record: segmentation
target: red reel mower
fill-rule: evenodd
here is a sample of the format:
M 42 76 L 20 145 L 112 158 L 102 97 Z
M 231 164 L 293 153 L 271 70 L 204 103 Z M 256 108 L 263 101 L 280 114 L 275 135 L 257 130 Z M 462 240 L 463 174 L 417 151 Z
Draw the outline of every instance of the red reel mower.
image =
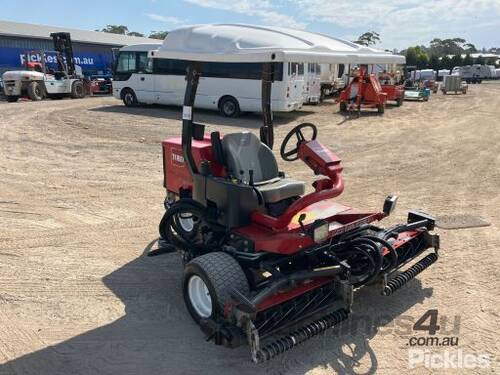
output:
M 193 121 L 193 109 L 199 78 L 203 71 L 203 62 L 193 62 L 188 68 L 181 137 L 163 140 L 164 185 L 168 194 L 165 200 L 166 211 L 159 226 L 162 247 L 155 254 L 177 250 L 182 254 L 184 265 L 183 295 L 188 311 L 211 341 L 231 348 L 248 342 L 254 362 L 268 360 L 343 321 L 351 310 L 354 289 L 379 282 L 381 295 L 389 296 L 438 259 L 439 236 L 430 233 L 434 228 L 434 218 L 422 212 L 410 212 L 406 223 L 385 229 L 373 224 L 389 215 L 395 207 L 397 196 L 388 196 L 381 212 L 374 212 L 350 207 L 334 200 L 344 189 L 341 159 L 317 140 L 317 127 L 312 124 L 301 124 L 292 129 L 284 139 L 280 149 L 281 157 L 287 161 L 302 160 L 319 178 L 312 183 L 314 191 L 305 195 L 305 183 L 288 177 L 279 168 L 272 151 L 273 133 L 271 106 L 271 87 L 274 71 L 273 58 L 262 63 L 262 105 L 264 122 L 260 129 L 260 138 L 249 132 L 238 132 L 221 136 L 219 132 L 204 135 L 204 126 Z M 408 267 L 395 276 L 395 271 Z

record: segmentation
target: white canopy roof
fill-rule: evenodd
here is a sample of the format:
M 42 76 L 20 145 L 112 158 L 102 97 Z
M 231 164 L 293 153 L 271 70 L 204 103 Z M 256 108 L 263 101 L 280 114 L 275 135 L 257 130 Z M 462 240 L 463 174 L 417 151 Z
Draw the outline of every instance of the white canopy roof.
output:
M 305 31 L 279 27 L 232 24 L 209 24 L 191 26 L 178 29 L 169 32 L 162 45 L 157 51 L 150 52 L 151 56 L 196 61 L 239 62 L 271 62 L 275 61 L 294 62 L 337 63 L 364 64 L 392 64 L 405 63 L 404 56 L 396 55 L 386 52 L 362 46 L 343 40 L 329 36 Z

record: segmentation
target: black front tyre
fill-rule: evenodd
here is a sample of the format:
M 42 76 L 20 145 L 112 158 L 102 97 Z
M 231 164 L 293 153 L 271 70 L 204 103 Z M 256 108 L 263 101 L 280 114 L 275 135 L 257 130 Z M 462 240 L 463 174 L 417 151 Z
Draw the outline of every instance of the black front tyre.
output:
M 183 287 L 183 295 L 186 306 L 194 321 L 199 324 L 200 320 L 204 318 L 214 318 L 223 316 L 225 302 L 229 299 L 232 288 L 234 288 L 245 295 L 249 295 L 249 288 L 248 281 L 242 269 L 236 260 L 228 254 L 221 252 L 213 252 L 198 257 L 190 261 L 186 266 L 184 270 Z
M 377 109 L 379 114 L 383 114 L 385 111 L 385 105 L 383 104 L 379 104 L 378 106 L 377 104 Z
M 82 81 L 75 81 L 72 85 L 71 93 L 71 97 L 74 99 L 78 99 L 86 97 L 85 96 L 85 90 L 84 85 Z
M 122 94 L 123 103 L 124 103 L 126 107 L 134 107 L 138 105 L 137 97 L 136 96 L 133 90 L 129 89 L 125 89 Z
M 221 100 L 219 107 L 220 108 L 220 112 L 226 117 L 238 117 L 240 113 L 240 110 L 238 101 L 233 97 L 226 97 Z
M 40 101 L 44 99 L 45 97 L 45 91 L 43 85 L 39 82 L 35 81 L 31 81 L 33 82 L 30 82 L 27 88 L 28 97 L 33 101 Z

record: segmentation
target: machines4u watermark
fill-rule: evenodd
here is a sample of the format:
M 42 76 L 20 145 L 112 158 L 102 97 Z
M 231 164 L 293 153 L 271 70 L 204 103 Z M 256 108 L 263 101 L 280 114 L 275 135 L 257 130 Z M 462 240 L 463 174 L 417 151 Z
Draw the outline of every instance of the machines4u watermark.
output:
M 438 309 L 427 310 L 413 325 L 413 330 L 415 334 L 410 336 L 406 345 L 409 346 L 408 355 L 408 364 L 409 368 L 423 367 L 431 369 L 462 369 L 485 368 L 489 367 L 492 359 L 488 353 L 469 353 L 458 347 L 459 343 L 460 321 L 460 317 L 455 315 L 451 330 L 442 329 L 446 326 L 449 326 L 449 319 L 445 316 L 438 316 Z M 424 331 L 425 335 L 418 335 L 416 334 Z

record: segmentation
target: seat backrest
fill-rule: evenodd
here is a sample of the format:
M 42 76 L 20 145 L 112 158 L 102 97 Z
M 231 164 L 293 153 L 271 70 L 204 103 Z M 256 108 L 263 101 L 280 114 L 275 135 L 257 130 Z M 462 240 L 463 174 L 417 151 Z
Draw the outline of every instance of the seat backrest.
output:
M 275 158 L 270 148 L 266 145 L 262 143 L 256 135 L 250 132 L 244 132 L 240 133 L 234 133 L 225 135 L 222 140 L 222 146 L 225 154 L 226 164 L 229 174 L 239 179 L 248 184 L 250 180 L 249 170 L 253 170 L 253 180 L 255 184 L 266 181 L 278 178 L 278 166 Z

